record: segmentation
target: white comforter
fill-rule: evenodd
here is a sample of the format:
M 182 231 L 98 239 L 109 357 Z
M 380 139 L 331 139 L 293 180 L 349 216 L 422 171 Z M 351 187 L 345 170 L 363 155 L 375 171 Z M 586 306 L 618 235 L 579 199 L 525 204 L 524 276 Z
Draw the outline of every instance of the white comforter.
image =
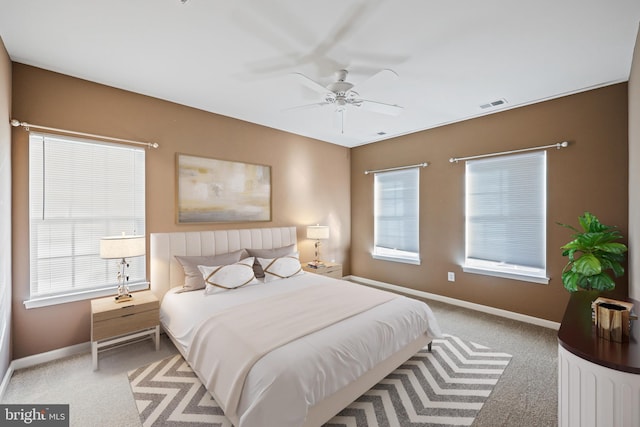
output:
M 268 426 L 295 427 L 303 425 L 308 409 L 356 379 L 368 370 L 423 334 L 435 337 L 441 335 L 437 323 L 429 307 L 424 303 L 404 297 L 399 297 L 364 312 L 294 341 L 274 350 L 257 361 L 246 378 L 238 409 L 239 427 L 264 427 Z M 323 281 L 336 280 L 313 274 L 303 274 L 291 278 L 263 284 L 251 285 L 240 290 L 220 294 L 206 295 L 201 291 L 182 293 L 169 292 L 164 298 L 161 309 L 161 323 L 179 346 L 183 356 L 188 353 L 190 343 L 195 333 L 211 312 L 307 286 L 322 286 Z M 220 349 L 224 349 L 224 343 L 220 343 Z

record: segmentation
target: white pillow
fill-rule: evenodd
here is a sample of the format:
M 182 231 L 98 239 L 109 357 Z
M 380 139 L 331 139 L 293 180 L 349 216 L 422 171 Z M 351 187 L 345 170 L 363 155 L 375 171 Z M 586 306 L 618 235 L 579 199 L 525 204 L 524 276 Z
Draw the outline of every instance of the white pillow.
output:
M 208 294 L 239 288 L 250 284 L 259 283 L 254 274 L 253 268 L 254 258 L 249 257 L 233 264 L 218 266 L 208 266 L 198 265 L 198 268 L 202 274 L 206 285 L 205 293 Z
M 271 259 L 257 258 L 264 271 L 265 275 L 265 282 L 269 282 L 294 276 L 303 273 L 299 260 L 297 252 L 286 256 Z

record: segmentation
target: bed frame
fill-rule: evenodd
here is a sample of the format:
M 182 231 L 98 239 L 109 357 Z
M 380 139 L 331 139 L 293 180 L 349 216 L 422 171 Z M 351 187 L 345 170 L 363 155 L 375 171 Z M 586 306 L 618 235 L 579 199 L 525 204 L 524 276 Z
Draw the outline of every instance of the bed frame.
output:
M 150 279 L 152 292 L 162 301 L 164 294 L 173 287 L 182 286 L 184 279 L 183 269 L 174 256 L 199 256 L 216 255 L 235 251 L 243 248 L 256 249 L 268 249 L 297 244 L 296 227 L 285 227 L 187 232 L 150 233 Z M 396 353 L 363 375 L 359 379 L 310 408 L 304 427 L 318 427 L 329 420 L 402 364 L 430 342 L 429 337 L 425 334 Z M 239 420 L 231 419 L 232 423 L 237 426 Z M 173 340 L 171 334 L 166 334 Z M 174 342 L 179 350 L 179 345 Z

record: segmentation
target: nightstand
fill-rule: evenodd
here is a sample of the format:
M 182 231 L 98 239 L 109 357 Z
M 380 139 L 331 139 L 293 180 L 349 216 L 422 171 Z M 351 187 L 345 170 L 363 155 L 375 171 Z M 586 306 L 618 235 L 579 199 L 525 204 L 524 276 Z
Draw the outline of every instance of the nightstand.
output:
M 104 351 L 151 337 L 155 343 L 156 352 L 159 348 L 159 301 L 151 291 L 133 292 L 133 299 L 123 302 L 116 302 L 113 296 L 91 300 L 91 342 L 93 369 L 98 370 L 98 353 Z
M 312 273 L 326 276 L 339 279 L 342 279 L 342 264 L 335 263 L 325 262 L 317 268 L 310 267 L 307 262 L 301 264 L 304 271 Z

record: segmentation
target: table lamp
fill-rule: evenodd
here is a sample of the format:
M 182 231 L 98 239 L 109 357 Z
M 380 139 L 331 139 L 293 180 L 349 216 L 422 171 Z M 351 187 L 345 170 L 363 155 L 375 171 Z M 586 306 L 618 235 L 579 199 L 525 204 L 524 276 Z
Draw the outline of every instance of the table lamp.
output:
M 316 226 L 307 226 L 307 238 L 316 240 L 315 245 L 315 258 L 312 263 L 317 266 L 322 264 L 320 257 L 320 240 L 325 240 L 329 238 L 329 226 L 314 225 Z
M 126 258 L 135 257 L 145 255 L 146 247 L 145 235 L 139 236 L 132 235 L 126 236 L 124 233 L 120 236 L 114 236 L 102 237 L 100 241 L 100 257 L 106 259 L 121 259 L 120 264 L 120 269 L 117 276 L 118 282 L 117 296 L 114 298 L 118 302 L 129 300 L 133 297 L 129 292 L 127 285 L 128 278 L 125 272 L 125 268 L 129 266 Z

